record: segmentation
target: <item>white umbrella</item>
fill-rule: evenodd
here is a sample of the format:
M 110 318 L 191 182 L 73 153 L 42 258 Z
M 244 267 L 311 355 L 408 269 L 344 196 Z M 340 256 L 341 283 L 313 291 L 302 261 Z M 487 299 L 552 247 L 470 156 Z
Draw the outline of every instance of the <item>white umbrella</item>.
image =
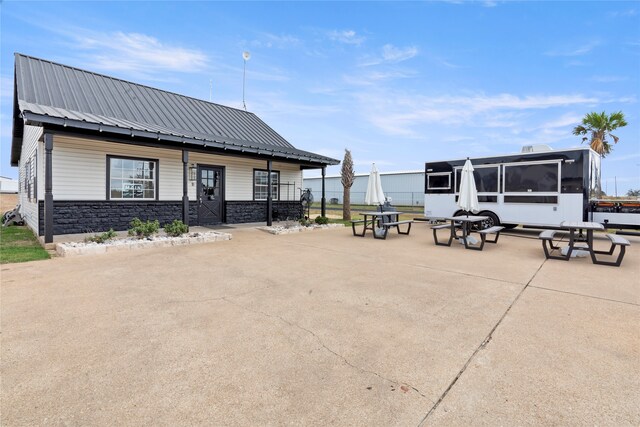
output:
M 373 205 L 377 204 L 380 205 L 385 202 L 385 198 L 383 190 L 379 173 L 374 162 L 369 176 L 366 194 L 365 199 L 365 203 L 369 205 Z
M 457 204 L 460 208 L 468 213 L 469 212 L 477 213 L 479 209 L 478 195 L 474 178 L 474 169 L 471 161 L 467 158 L 461 173 L 461 180 L 458 200 Z

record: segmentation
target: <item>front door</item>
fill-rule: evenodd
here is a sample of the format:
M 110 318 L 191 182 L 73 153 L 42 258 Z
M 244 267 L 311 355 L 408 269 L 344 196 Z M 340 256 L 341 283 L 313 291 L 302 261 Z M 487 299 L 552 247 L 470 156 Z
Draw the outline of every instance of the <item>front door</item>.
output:
M 205 166 L 198 166 L 198 225 L 211 225 L 223 222 L 224 196 L 224 177 L 223 168 L 219 167 Z

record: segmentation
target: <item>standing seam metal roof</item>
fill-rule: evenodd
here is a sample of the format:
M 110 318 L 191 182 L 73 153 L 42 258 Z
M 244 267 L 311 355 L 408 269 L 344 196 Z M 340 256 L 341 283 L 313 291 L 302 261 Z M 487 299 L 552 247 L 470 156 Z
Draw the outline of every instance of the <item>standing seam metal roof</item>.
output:
M 15 72 L 18 109 L 24 120 L 39 121 L 55 124 L 63 122 L 65 126 L 106 130 L 118 128 L 119 133 L 129 129 L 132 135 L 138 131 L 142 137 L 150 135 L 160 140 L 188 142 L 206 146 L 261 153 L 283 158 L 292 158 L 324 164 L 339 164 L 338 160 L 297 149 L 252 113 L 220 105 L 45 60 L 15 53 Z M 17 162 L 20 152 L 12 148 L 12 163 Z

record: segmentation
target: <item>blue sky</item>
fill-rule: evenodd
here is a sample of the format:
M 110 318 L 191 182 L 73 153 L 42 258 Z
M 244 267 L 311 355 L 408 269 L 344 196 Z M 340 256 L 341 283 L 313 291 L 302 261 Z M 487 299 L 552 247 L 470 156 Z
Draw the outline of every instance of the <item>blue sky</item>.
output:
M 17 169 L 9 166 L 12 96 L 13 52 L 20 52 L 207 100 L 212 80 L 212 101 L 242 108 L 242 51 L 250 51 L 251 59 L 247 62 L 246 105 L 296 147 L 342 159 L 345 148 L 351 149 L 357 172 L 367 172 L 374 161 L 381 171 L 423 169 L 425 161 L 516 152 L 526 144 L 547 144 L 556 149 L 578 146 L 581 140 L 570 133 L 587 111 L 623 111 L 630 125 L 616 132 L 621 141 L 603 164 L 603 187 L 613 194 L 613 179 L 617 177 L 619 195 L 640 185 L 640 8 L 639 2 L 502 2 L 498 1 L 380 2 L 1 2 L 0 66 L 1 98 L 1 175 L 17 176 Z M 339 173 L 339 167 L 332 167 L 327 173 Z

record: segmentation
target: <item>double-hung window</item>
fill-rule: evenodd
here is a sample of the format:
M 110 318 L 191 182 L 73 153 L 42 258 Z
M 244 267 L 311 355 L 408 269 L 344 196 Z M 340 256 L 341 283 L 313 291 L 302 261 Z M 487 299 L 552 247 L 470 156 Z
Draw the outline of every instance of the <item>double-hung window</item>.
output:
M 268 194 L 268 171 L 264 170 L 259 170 L 255 169 L 254 172 L 254 200 L 258 201 L 262 201 L 267 200 Z M 279 200 L 279 171 L 271 171 L 271 194 L 272 200 Z
M 157 194 L 158 175 L 157 160 L 108 156 L 107 159 L 108 181 L 107 195 L 110 200 L 157 200 Z

